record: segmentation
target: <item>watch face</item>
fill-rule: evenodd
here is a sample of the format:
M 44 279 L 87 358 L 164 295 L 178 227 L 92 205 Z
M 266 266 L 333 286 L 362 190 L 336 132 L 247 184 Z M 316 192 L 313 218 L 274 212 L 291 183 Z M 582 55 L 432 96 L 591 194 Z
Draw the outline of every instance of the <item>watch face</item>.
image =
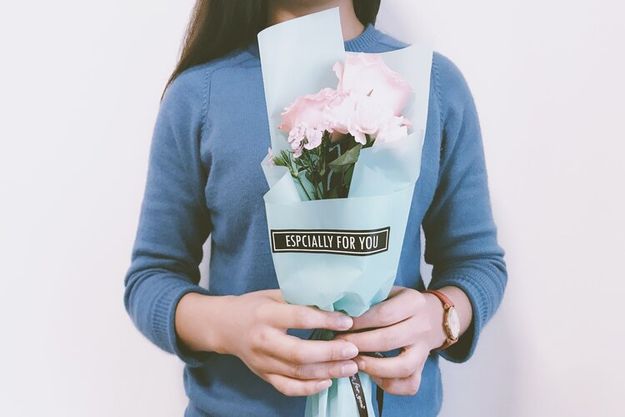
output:
M 459 336 L 460 328 L 460 324 L 458 315 L 456 309 L 452 307 L 452 308 L 449 309 L 448 320 L 449 328 L 452 334 L 453 338 L 457 338 Z

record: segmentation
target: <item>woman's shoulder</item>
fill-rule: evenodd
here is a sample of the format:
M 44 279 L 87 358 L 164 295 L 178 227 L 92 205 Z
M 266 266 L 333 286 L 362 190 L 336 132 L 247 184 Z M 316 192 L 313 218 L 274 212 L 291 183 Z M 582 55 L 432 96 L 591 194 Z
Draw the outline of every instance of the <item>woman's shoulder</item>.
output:
M 211 80 L 216 72 L 232 73 L 230 70 L 240 67 L 250 60 L 250 55 L 243 49 L 236 49 L 226 54 L 203 63 L 197 64 L 185 69 L 181 72 L 170 82 L 165 91 L 161 105 L 176 109 L 184 109 L 195 108 L 205 112 L 207 104 L 210 88 Z
M 447 55 L 437 50 L 433 50 L 431 82 L 435 90 L 437 98 L 440 104 L 441 119 L 445 120 L 454 113 L 458 114 L 464 112 L 468 108 L 472 108 L 474 104 L 471 90 L 467 80 L 460 67 L 455 61 Z

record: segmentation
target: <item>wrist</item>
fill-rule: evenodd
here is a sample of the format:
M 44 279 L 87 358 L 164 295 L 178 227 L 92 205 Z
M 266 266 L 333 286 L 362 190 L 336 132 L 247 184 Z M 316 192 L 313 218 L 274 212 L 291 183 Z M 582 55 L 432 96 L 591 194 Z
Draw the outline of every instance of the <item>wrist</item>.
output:
M 214 296 L 210 303 L 206 305 L 207 312 L 205 314 L 208 330 L 205 334 L 205 343 L 211 351 L 222 354 L 233 354 L 229 341 L 228 332 L 232 332 L 232 324 L 229 320 L 233 318 L 233 314 L 235 307 L 233 302 L 239 297 L 235 295 L 225 295 L 223 296 Z
M 444 344 L 447 339 L 447 335 L 443 326 L 444 318 L 444 307 L 438 297 L 430 293 L 423 293 L 428 304 L 428 310 L 430 313 L 428 316 L 430 320 L 429 343 L 430 350 L 436 349 Z
M 209 351 L 221 353 L 223 349 L 222 344 L 221 332 L 218 330 L 221 323 L 220 311 L 225 311 L 221 306 L 223 302 L 223 296 L 215 296 L 207 295 L 195 292 L 189 292 L 182 297 L 177 306 L 175 316 L 175 323 L 176 333 L 184 346 L 192 351 Z

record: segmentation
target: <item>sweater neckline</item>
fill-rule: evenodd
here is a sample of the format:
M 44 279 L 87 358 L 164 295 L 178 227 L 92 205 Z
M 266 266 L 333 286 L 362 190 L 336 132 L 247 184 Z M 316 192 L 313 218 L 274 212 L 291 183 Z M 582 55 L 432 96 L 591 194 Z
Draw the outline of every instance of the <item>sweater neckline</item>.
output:
M 378 39 L 378 35 L 381 33 L 372 23 L 368 23 L 363 30 L 359 35 L 351 39 L 344 41 L 344 47 L 346 51 L 356 52 L 360 51 L 365 52 L 370 48 L 375 45 Z
M 374 25 L 373 23 L 368 23 L 360 34 L 355 37 L 348 40 L 344 40 L 344 50 L 352 52 L 366 52 L 371 48 L 375 46 L 381 33 Z M 259 47 L 257 37 L 248 46 L 246 49 L 259 59 Z

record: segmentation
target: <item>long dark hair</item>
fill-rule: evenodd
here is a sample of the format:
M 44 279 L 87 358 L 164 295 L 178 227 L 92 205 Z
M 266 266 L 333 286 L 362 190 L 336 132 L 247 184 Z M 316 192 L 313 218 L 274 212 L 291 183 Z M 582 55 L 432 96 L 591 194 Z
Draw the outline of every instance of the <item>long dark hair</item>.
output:
M 244 47 L 257 38 L 258 32 L 267 27 L 268 0 L 197 0 L 192 12 L 191 18 L 186 31 L 179 60 L 164 89 L 161 101 L 167 88 L 176 77 L 185 70 L 193 66 L 201 64 L 222 56 L 236 49 Z M 356 15 L 363 25 L 374 24 L 379 10 L 381 0 L 352 0 Z

